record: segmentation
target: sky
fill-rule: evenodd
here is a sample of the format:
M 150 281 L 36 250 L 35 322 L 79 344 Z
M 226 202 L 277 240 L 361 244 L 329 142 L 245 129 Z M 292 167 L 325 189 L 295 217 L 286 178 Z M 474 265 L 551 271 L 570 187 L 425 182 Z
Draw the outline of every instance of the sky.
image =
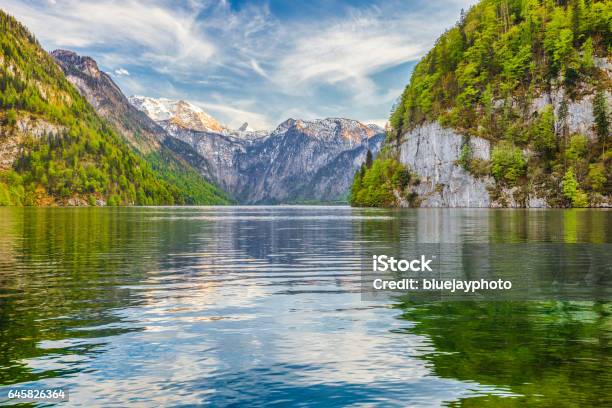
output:
M 475 0 L 342 0 L 278 1 L 116 0 L 2 0 L 0 7 L 26 25 L 48 51 L 63 48 L 94 58 L 102 70 L 110 74 L 126 95 L 139 95 L 187 100 L 199 106 L 224 124 L 236 128 L 246 121 L 253 129 L 272 129 L 288 118 L 312 119 L 330 117 L 344 117 L 384 126 L 393 104 L 409 81 L 413 67 L 445 30 L 456 24 L 462 8 L 467 9 Z

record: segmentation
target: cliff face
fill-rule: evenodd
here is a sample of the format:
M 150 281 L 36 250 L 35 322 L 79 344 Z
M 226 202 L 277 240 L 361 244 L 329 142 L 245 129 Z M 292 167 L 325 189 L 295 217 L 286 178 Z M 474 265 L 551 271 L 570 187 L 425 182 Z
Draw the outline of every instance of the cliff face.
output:
M 399 160 L 417 174 L 420 178 L 420 183 L 413 188 L 419 197 L 418 203 L 422 207 L 516 207 L 537 208 L 548 207 L 547 197 L 549 193 L 544 186 L 532 184 L 527 192 L 522 189 L 496 185 L 495 179 L 489 175 L 476 175 L 460 166 L 462 148 L 467 139 L 455 130 L 442 127 L 437 121 L 418 126 L 403 135 L 399 150 Z M 565 132 L 586 135 L 591 141 L 597 138 L 594 128 L 593 105 L 594 95 L 586 95 L 578 100 L 570 101 L 566 106 L 567 111 L 564 121 L 557 121 L 554 126 L 557 133 Z M 533 100 L 530 115 L 540 114 L 547 106 L 551 105 L 555 116 L 559 118 L 563 102 L 566 98 L 565 89 L 559 88 L 551 92 L 545 92 Z M 468 140 L 472 159 L 481 160 L 486 164 L 491 162 L 491 142 L 483 138 L 472 136 Z M 612 201 L 606 196 L 598 206 L 611 206 Z M 604 92 L 607 104 L 612 104 L 612 93 Z M 533 152 L 526 148 L 525 156 L 533 156 Z M 403 201 L 399 205 L 408 206 L 407 202 Z
M 163 129 L 143 113 L 130 104 L 125 96 L 109 75 L 99 69 L 96 61 L 89 57 L 79 55 L 71 51 L 58 49 L 50 53 L 60 66 L 67 78 L 79 91 L 95 109 L 98 114 L 111 122 L 128 142 L 139 151 L 146 153 L 159 149 L 167 135 Z
M 404 141 L 400 147 L 400 162 L 406 165 L 419 176 L 420 182 L 415 188 L 415 192 L 419 195 L 421 207 L 490 207 L 492 201 L 487 190 L 493 186 L 494 181 L 490 176 L 476 177 L 458 164 L 462 150 L 464 138 L 453 130 L 443 128 L 437 123 L 430 123 L 416 128 L 404 136 Z M 490 142 L 481 138 L 471 138 L 469 142 L 473 157 L 483 160 L 490 160 Z

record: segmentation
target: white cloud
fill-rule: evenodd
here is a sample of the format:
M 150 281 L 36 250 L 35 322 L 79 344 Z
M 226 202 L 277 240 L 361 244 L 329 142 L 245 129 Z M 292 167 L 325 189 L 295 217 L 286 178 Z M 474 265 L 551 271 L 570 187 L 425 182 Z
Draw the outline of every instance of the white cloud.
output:
M 113 49 L 112 53 L 121 55 L 124 62 L 139 62 L 143 64 L 160 65 L 173 65 L 176 69 L 193 68 L 210 60 L 216 52 L 215 46 L 198 27 L 195 15 L 175 7 L 166 7 L 163 3 L 143 2 L 132 0 L 117 2 L 110 0 L 103 0 L 92 2 L 69 0 L 44 8 L 14 0 L 8 0 L 3 7 L 23 21 L 44 43 L 53 47 L 74 48 L 78 49 L 96 47 Z
M 475 0 L 412 1 L 380 0 L 377 5 L 358 8 L 347 6 L 337 7 L 337 11 L 311 18 L 289 18 L 274 15 L 267 4 L 248 4 L 236 10 L 228 1 L 194 0 L 179 2 L 167 0 L 36 0 L 29 2 L 18 0 L 2 0 L 2 7 L 26 24 L 47 48 L 68 48 L 94 57 L 104 69 L 110 67 L 124 92 L 209 101 L 201 106 L 233 126 L 247 120 L 254 128 L 269 128 L 289 116 L 307 118 L 344 115 L 352 118 L 384 117 L 408 80 L 382 83 L 379 77 L 384 70 L 421 57 L 440 34 L 457 20 L 460 8 L 466 8 Z
M 119 68 L 114 71 L 114 74 L 117 76 L 130 76 L 130 74 L 128 70 L 124 68 Z
M 254 71 L 261 76 L 267 79 L 269 78 L 268 74 L 266 73 L 255 59 L 251 59 L 250 63 L 253 70 Z
M 363 78 L 382 69 L 405 62 L 418 57 L 422 51 L 422 47 L 413 45 L 403 36 L 399 33 L 394 33 L 386 28 L 383 21 L 372 19 L 360 19 L 345 23 L 340 23 L 311 36 L 300 36 L 293 43 L 290 51 L 281 59 L 277 76 L 280 81 L 286 84 L 300 84 L 321 81 L 333 84 L 345 80 Z
M 208 102 L 204 101 L 190 100 L 190 102 L 200 107 L 223 123 L 231 128 L 237 128 L 247 121 L 252 129 L 270 129 L 276 125 L 269 121 L 266 115 L 260 113 L 247 110 L 220 103 Z

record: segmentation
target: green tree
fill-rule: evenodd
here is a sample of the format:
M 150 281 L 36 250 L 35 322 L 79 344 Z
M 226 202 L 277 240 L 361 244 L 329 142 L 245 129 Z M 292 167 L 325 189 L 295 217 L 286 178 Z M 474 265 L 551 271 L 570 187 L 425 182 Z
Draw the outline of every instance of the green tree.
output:
M 577 161 L 585 157 L 588 151 L 588 139 L 585 135 L 577 134 L 570 138 L 569 146 L 565 153 L 566 158 L 574 165 L 575 165 Z
M 605 153 L 607 146 L 607 140 L 609 136 L 610 130 L 610 123 L 606 98 L 604 93 L 601 89 L 596 92 L 593 103 L 593 113 L 595 124 L 596 132 L 599 140 L 603 147 Z
M 554 114 L 552 105 L 548 104 L 543 110 L 535 122 L 531 129 L 534 146 L 537 151 L 543 154 L 549 154 L 557 149 L 554 122 Z
M 582 54 L 582 67 L 585 69 L 591 69 L 594 67 L 594 63 L 593 54 L 594 54 L 593 41 L 590 36 L 584 43 L 581 48 Z
M 397 196 L 405 196 L 407 187 L 411 177 L 409 170 L 402 164 L 393 158 L 379 158 L 373 161 L 372 165 L 369 169 L 364 165 L 359 172 L 355 176 L 351 190 L 350 201 L 351 205 L 365 207 L 388 207 L 397 205 Z
M 366 168 L 371 168 L 373 161 L 373 157 L 372 153 L 370 149 L 367 150 L 367 151 L 365 163 Z
M 15 125 L 17 120 L 17 116 L 16 111 L 12 108 L 8 110 L 6 116 L 6 122 L 8 126 L 13 126 Z
M 588 183 L 590 187 L 593 191 L 603 193 L 607 180 L 604 164 L 602 163 L 589 164 L 589 170 L 587 178 Z
M 573 207 L 584 207 L 588 206 L 588 196 L 579 188 L 579 184 L 574 174 L 573 168 L 570 167 L 566 172 L 563 178 L 563 193 L 564 197 L 570 201 Z

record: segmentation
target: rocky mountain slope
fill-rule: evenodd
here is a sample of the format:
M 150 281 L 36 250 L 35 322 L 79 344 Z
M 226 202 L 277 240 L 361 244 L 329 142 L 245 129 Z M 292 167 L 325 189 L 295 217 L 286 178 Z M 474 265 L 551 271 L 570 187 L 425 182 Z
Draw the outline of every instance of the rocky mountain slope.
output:
M 111 122 L 134 148 L 142 152 L 147 152 L 159 149 L 164 140 L 167 136 L 166 132 L 146 115 L 131 105 L 109 75 L 99 69 L 96 61 L 89 57 L 79 55 L 71 51 L 59 49 L 49 53 L 62 69 L 68 81 L 72 83 L 94 108 L 98 114 Z
M 355 177 L 352 196 L 354 205 L 461 207 L 557 207 L 610 206 L 612 202 L 612 153 L 609 146 L 612 78 L 610 16 L 612 12 L 612 3 L 608 1 L 541 2 L 516 0 L 482 0 L 461 17 L 457 25 L 443 34 L 434 47 L 415 68 L 412 77 L 390 119 L 391 130 L 386 153 Z
M 131 104 L 109 75 L 100 70 L 94 59 L 65 50 L 54 50 L 51 54 L 65 73 L 66 77 L 89 102 L 100 116 L 107 120 L 118 130 L 120 135 L 139 153 L 143 156 L 162 179 L 179 188 L 182 199 L 186 204 L 223 204 L 229 202 L 227 195 L 202 177 L 197 169 L 191 166 L 185 158 L 198 155 L 190 146 L 173 138 L 158 124 Z
M 130 149 L 109 123 L 101 119 L 90 105 L 66 79 L 63 72 L 24 26 L 0 9 L 0 205 L 32 205 L 173 204 L 182 202 L 180 191 L 174 186 L 160 179 L 148 163 Z
M 307 121 L 290 119 L 281 124 L 272 132 L 246 130 L 246 125 L 237 131 L 223 128 L 221 132 L 200 131 L 197 122 L 193 128 L 190 122 L 173 120 L 173 114 L 160 113 L 159 105 L 152 98 L 130 97 L 132 103 L 158 122 L 166 131 L 177 139 L 190 145 L 198 152 L 199 157 L 191 159 L 192 164 L 197 165 L 205 176 L 216 183 L 240 203 L 280 203 L 345 201 L 353 174 L 365 160 L 368 149 L 376 155 L 384 138 L 384 130 L 373 125 L 367 126 L 356 121 L 347 119 L 330 119 Z M 192 105 L 184 102 L 163 100 L 161 104 L 165 106 Z

